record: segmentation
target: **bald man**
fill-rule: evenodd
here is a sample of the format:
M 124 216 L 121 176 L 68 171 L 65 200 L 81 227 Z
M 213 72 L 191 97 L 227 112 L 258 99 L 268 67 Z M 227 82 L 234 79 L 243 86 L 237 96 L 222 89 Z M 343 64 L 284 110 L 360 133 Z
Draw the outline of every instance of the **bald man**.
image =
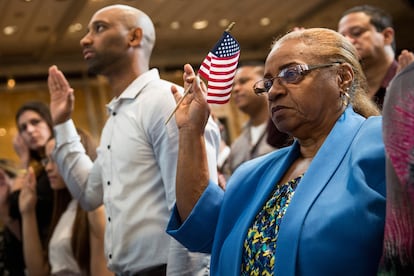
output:
M 175 182 L 178 146 L 178 130 L 174 119 L 165 125 L 166 120 L 176 105 L 170 90 L 173 84 L 161 79 L 157 70 L 148 68 L 155 41 L 155 31 L 151 19 L 142 11 L 126 5 L 112 5 L 97 11 L 90 21 L 87 34 L 80 41 L 84 57 L 90 71 L 104 76 L 108 79 L 112 92 L 113 98 L 107 105 L 109 116 L 102 132 L 96 161 L 92 162 L 85 154 L 71 119 L 74 103 L 73 91 L 63 74 L 55 65 L 50 68 L 48 81 L 51 98 L 50 108 L 55 127 L 57 145 L 54 153 L 54 157 L 74 198 L 78 200 L 84 209 L 92 210 L 104 203 L 107 217 L 105 240 L 105 250 L 109 268 L 118 275 L 198 275 L 208 274 L 209 256 L 190 253 L 165 233 L 167 222 L 175 202 Z M 219 145 L 219 129 L 210 117 L 205 135 L 206 147 L 209 157 L 210 174 L 217 179 L 216 162 Z

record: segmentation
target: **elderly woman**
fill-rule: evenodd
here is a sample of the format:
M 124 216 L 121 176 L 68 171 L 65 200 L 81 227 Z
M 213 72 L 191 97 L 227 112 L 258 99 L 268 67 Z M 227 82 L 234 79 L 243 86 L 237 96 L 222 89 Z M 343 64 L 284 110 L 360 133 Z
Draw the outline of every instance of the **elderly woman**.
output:
M 231 177 L 225 193 L 209 179 L 204 147 L 203 130 L 210 111 L 204 97 L 205 85 L 198 83 L 191 66 L 185 65 L 184 81 L 187 87 L 192 83 L 191 93 L 186 97 L 177 112 L 176 119 L 180 135 L 176 185 L 177 199 L 175 208 L 168 226 L 168 233 L 191 250 L 211 253 L 211 271 L 213 275 L 375 275 L 381 257 L 385 214 L 385 157 L 381 131 L 381 117 L 366 118 L 355 112 L 353 108 L 364 114 L 375 113 L 375 109 L 365 95 L 366 84 L 354 47 L 341 35 L 331 30 L 319 28 L 291 32 L 275 42 L 266 61 L 264 79 L 255 84 L 255 92 L 268 95 L 270 114 L 278 129 L 295 137 L 294 145 L 247 162 L 240 166 Z M 175 88 L 171 88 L 177 101 L 181 97 Z

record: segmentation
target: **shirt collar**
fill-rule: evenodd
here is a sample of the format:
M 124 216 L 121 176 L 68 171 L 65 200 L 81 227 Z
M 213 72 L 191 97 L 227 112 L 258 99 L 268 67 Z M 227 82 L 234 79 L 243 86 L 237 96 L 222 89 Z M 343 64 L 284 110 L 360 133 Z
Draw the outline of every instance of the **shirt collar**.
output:
M 139 76 L 132 82 L 130 84 L 121 94 L 119 97 L 116 97 L 111 100 L 106 106 L 109 112 L 113 111 L 122 101 L 123 100 L 128 99 L 132 99 L 136 98 L 146 85 L 150 82 L 154 80 L 160 79 L 159 73 L 157 69 L 154 68 L 144 73 Z

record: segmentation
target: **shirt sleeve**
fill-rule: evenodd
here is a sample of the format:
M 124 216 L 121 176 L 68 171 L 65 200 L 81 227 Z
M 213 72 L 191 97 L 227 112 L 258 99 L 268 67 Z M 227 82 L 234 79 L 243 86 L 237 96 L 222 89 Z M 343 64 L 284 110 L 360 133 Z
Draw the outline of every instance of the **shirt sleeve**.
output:
M 210 115 L 210 117 L 206 126 L 204 135 L 205 139 L 206 150 L 208 163 L 209 175 L 210 180 L 218 184 L 218 171 L 217 173 L 218 165 L 218 160 L 220 144 L 220 133 L 218 125 L 214 121 Z
M 103 200 L 103 191 L 100 173 L 99 158 L 93 163 L 86 153 L 72 120 L 69 120 L 64 123 L 58 125 L 54 127 L 55 132 L 56 146 L 53 153 L 53 157 L 57 164 L 60 172 L 66 184 L 72 195 L 81 205 L 87 211 L 93 210 L 102 204 Z
M 210 181 L 208 186 L 194 207 L 188 218 L 182 223 L 175 205 L 169 222 L 167 228 L 167 233 L 177 240 L 191 251 L 205 253 L 211 253 L 215 232 L 217 227 L 218 219 L 224 194 L 224 191 L 214 182 Z

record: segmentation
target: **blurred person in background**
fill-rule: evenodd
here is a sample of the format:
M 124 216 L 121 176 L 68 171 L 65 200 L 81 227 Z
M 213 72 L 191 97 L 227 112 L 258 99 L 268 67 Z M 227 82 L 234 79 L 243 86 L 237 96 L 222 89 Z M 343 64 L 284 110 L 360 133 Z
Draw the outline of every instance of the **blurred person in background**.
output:
M 396 74 L 398 67 L 398 63 L 396 59 L 396 48 L 395 33 L 392 16 L 385 11 L 377 7 L 368 5 L 361 5 L 349 9 L 344 12 L 338 24 L 338 32 L 345 36 L 357 49 L 360 61 L 367 79 L 369 97 L 382 109 L 384 99 L 387 86 Z
M 263 77 L 264 67 L 264 63 L 253 62 L 244 63 L 240 65 L 235 74 L 232 93 L 232 97 L 233 101 L 239 110 L 248 116 L 248 119 L 244 126 L 241 134 L 232 142 L 229 155 L 220 168 L 219 168 L 227 180 L 239 165 L 246 161 L 270 152 L 276 149 L 267 143 L 267 124 L 269 119 L 268 102 L 265 97 L 261 97 L 255 94 L 252 85 Z
M 52 222 L 47 246 L 43 247 L 36 229 L 37 217 L 35 211 L 35 206 L 37 199 L 35 191 L 36 181 L 29 174 L 20 194 L 19 205 L 22 216 L 22 235 L 26 265 L 28 275 L 90 275 L 95 276 L 114 275 L 107 268 L 104 251 L 104 239 L 105 217 L 103 206 L 99 207 L 91 212 L 87 212 L 82 209 L 77 201 L 73 199 L 65 184 L 51 155 L 55 145 L 55 139 L 50 139 L 46 145 L 46 155 L 42 160 L 55 195 L 54 200 Z M 96 148 L 92 139 L 86 132 L 78 129 L 81 141 L 85 148 L 86 153 L 94 160 L 96 156 Z
M 15 119 L 18 133 L 13 142 L 15 151 L 19 159 L 17 163 L 18 169 L 22 171 L 26 171 L 30 165 L 33 169 L 37 184 L 35 189 L 38 199 L 36 205 L 37 227 L 42 245 L 46 245 L 52 216 L 53 196 L 53 192 L 49 184 L 49 180 L 47 174 L 41 161 L 45 156 L 45 146 L 47 141 L 53 136 L 52 121 L 49 109 L 45 103 L 37 101 L 30 101 L 23 104 L 16 112 Z M 4 232 L 6 266 L 11 275 L 24 275 L 25 266 L 21 238 L 21 215 L 19 209 L 19 196 L 21 187 L 22 179 L 17 177 L 12 189 L 1 194 L 1 202 L 6 203 L 1 206 L 3 214 L 9 214 L 4 219 L 7 223 Z
M 13 250 L 10 246 L 12 238 L 20 237 L 19 227 L 20 225 L 18 221 L 11 218 L 9 214 L 9 205 L 8 198 L 11 192 L 16 188 L 14 184 L 16 178 L 21 172 L 13 160 L 2 158 L 0 160 L 0 220 L 2 224 L 2 228 L 0 234 L 0 275 L 24 275 L 24 263 L 18 263 L 14 258 L 18 256 L 13 256 Z M 16 233 L 11 232 L 16 229 Z M 8 247 L 5 247 L 7 243 Z

